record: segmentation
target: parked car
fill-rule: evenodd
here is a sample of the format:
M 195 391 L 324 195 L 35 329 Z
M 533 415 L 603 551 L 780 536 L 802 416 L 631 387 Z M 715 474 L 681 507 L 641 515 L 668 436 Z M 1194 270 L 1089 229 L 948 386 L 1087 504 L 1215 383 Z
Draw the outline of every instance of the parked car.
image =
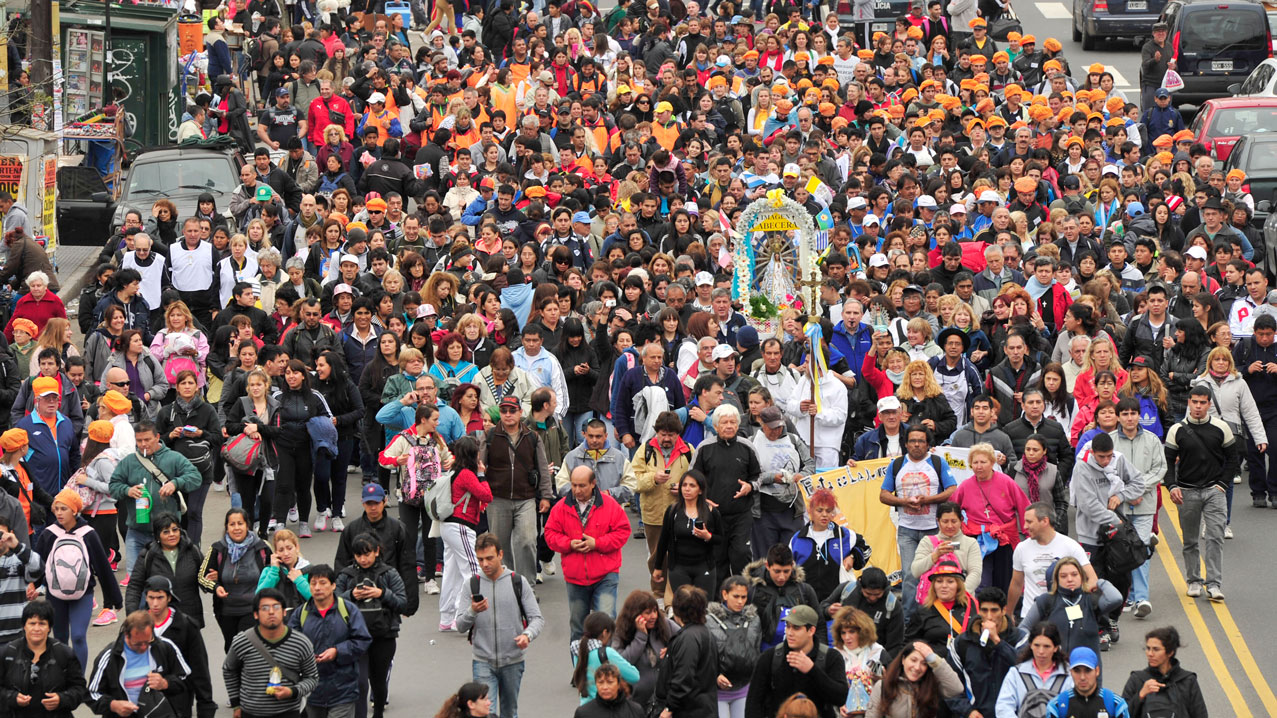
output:
M 1209 99 L 1228 96 L 1230 85 L 1243 80 L 1272 54 L 1272 35 L 1264 5 L 1252 0 L 1171 0 L 1163 10 L 1159 21 L 1168 25 L 1172 56 L 1176 63 L 1175 69 L 1184 80 L 1184 87 L 1173 95 L 1175 105 L 1199 105 Z
M 58 239 L 58 244 L 102 246 L 109 235 L 110 221 L 112 209 L 110 202 L 102 201 L 108 189 L 96 168 L 78 165 L 58 168 L 56 178 L 58 192 L 56 211 Z
M 1072 40 L 1081 43 L 1084 50 L 1096 50 L 1099 39 L 1111 37 L 1126 39 L 1151 36 L 1152 27 L 1166 5 L 1166 0 L 1073 0 L 1072 17 Z
M 1250 194 L 1256 205 L 1256 212 L 1251 224 L 1263 227 L 1277 205 L 1277 132 L 1255 131 L 1238 138 L 1221 169 L 1226 173 L 1233 169 L 1240 169 L 1247 174 L 1243 189 Z
M 129 209 L 139 210 L 144 218 L 149 218 L 152 204 L 158 199 L 165 198 L 174 202 L 179 220 L 195 214 L 198 196 L 206 192 L 213 195 L 218 210 L 229 216 L 230 196 L 239 182 L 239 170 L 245 161 L 237 150 L 171 146 L 142 152 L 134 159 L 118 201 L 114 203 L 110 226 L 113 231 L 123 224 L 124 213 Z M 100 198 L 106 200 L 105 194 Z
M 1277 97 L 1242 96 L 1208 100 L 1202 105 L 1190 126 L 1196 141 L 1201 143 L 1219 160 L 1227 160 L 1236 142 L 1240 136 L 1277 127 Z M 1257 72 L 1274 66 L 1265 64 L 1257 68 Z M 1275 62 L 1269 59 L 1266 63 Z
M 1277 58 L 1269 58 L 1256 67 L 1244 81 L 1230 85 L 1228 89 L 1231 94 L 1238 97 L 1272 97 L 1277 96 Z M 1268 13 L 1271 28 L 1276 13 Z

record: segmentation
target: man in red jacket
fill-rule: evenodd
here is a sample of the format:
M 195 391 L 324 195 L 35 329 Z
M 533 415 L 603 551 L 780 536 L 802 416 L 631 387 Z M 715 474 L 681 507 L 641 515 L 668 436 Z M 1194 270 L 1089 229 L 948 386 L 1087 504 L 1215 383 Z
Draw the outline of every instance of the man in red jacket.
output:
M 561 562 L 569 599 L 571 640 L 578 640 L 583 632 L 583 620 L 592 611 L 602 611 L 614 616 L 616 612 L 617 592 L 623 547 L 630 535 L 629 519 L 620 504 L 609 495 L 598 490 L 594 473 L 588 466 L 579 466 L 570 473 L 570 494 L 562 498 L 552 507 L 544 529 L 544 537 L 550 549 L 562 555 Z

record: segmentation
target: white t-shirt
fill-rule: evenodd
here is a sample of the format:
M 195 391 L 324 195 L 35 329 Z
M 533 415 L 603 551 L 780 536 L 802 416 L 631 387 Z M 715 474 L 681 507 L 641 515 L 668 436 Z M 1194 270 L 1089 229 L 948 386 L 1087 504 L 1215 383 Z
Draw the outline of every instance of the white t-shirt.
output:
M 934 495 L 940 493 L 940 480 L 928 454 L 921 462 L 916 462 L 906 456 L 902 467 L 892 483 L 892 477 L 888 476 L 883 487 L 902 498 Z M 918 530 L 927 530 L 936 529 L 938 525 L 935 516 L 936 504 L 924 504 L 919 508 L 897 507 L 898 517 L 897 523 L 900 527 Z
M 833 536 L 833 531 L 830 527 L 822 531 L 810 530 L 809 532 L 809 536 L 813 541 L 818 550 L 826 544 Z
M 1055 538 L 1045 546 L 1032 539 L 1023 541 L 1015 548 L 1013 555 L 1013 570 L 1023 572 L 1024 576 L 1023 605 L 1026 609 L 1021 611 L 1022 616 L 1035 599 L 1047 591 L 1047 572 L 1051 565 L 1060 558 L 1073 557 L 1083 566 L 1090 565 L 1086 552 L 1077 541 L 1062 533 L 1057 532 Z
M 887 435 L 887 457 L 895 457 L 903 454 L 901 443 L 901 435 L 899 432 L 895 435 Z

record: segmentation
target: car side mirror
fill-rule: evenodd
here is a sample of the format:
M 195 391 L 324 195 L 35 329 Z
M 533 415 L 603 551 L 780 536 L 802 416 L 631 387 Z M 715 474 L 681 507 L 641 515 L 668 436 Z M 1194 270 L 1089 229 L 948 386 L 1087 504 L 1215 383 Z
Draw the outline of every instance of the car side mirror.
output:
M 90 195 L 90 200 L 96 203 L 108 203 L 110 200 L 109 192 L 104 191 L 95 192 Z
M 1241 83 L 1233 83 L 1227 86 L 1227 90 L 1230 94 L 1235 95 L 1240 94 L 1241 87 Z
M 1271 202 L 1268 200 L 1262 200 L 1257 203 L 1256 210 L 1262 212 L 1267 212 L 1271 211 Z

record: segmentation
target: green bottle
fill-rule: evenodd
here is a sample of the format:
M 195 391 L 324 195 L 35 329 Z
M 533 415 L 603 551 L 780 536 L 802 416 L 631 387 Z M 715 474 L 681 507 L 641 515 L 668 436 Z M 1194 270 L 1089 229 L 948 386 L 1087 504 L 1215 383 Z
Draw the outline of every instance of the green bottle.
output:
M 151 495 L 147 486 L 143 483 L 142 488 L 142 495 L 135 500 L 135 511 L 136 523 L 140 525 L 149 525 L 151 522 L 150 516 L 152 504 Z

